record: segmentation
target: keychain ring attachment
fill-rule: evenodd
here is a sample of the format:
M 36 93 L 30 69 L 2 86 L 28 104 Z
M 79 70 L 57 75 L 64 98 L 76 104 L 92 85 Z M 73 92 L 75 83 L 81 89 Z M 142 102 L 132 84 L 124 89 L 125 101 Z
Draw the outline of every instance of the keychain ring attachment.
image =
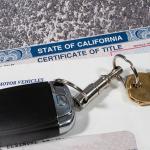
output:
M 131 69 L 133 72 L 135 79 L 135 83 L 133 83 L 137 86 L 139 83 L 139 76 L 136 69 L 131 61 L 127 59 L 124 55 L 119 54 L 115 55 L 115 56 L 113 60 L 113 68 L 116 68 L 117 67 L 116 62 L 117 57 L 118 58 L 122 58 L 124 60 L 129 64 Z M 122 81 L 124 79 L 119 75 L 119 77 Z
M 69 86 L 77 91 L 84 96 L 85 100 L 87 100 L 87 94 L 79 87 L 73 83 L 67 80 L 63 79 L 55 79 L 55 82 L 60 83 L 62 83 Z

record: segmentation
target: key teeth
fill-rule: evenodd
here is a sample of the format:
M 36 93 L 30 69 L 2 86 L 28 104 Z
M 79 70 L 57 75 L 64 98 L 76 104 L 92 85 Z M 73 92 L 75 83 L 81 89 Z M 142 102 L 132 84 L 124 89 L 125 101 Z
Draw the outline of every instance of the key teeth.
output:
M 150 105 L 150 101 L 149 103 L 142 102 L 139 102 L 139 105 L 142 106 L 149 106 Z
M 150 105 L 150 102 L 145 103 L 147 102 L 137 101 L 132 98 L 131 97 L 132 102 L 133 102 L 139 105 L 140 106 L 146 106 Z

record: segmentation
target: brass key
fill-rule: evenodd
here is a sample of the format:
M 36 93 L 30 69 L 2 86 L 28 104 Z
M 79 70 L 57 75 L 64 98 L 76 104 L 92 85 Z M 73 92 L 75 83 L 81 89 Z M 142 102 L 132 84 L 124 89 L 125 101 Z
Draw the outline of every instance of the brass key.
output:
M 133 72 L 133 74 L 129 75 L 126 77 L 126 82 L 123 77 L 119 75 L 118 77 L 122 80 L 128 92 L 129 98 L 136 103 L 142 106 L 150 105 L 150 73 L 147 73 L 137 72 L 136 68 L 134 67 L 131 61 L 127 59 L 124 55 L 119 54 L 114 57 L 113 65 L 115 69 L 116 66 L 117 68 L 116 62 L 116 58 L 121 58 L 126 61 L 126 62 L 130 64 L 130 67 Z
M 126 80 L 126 81 L 125 85 L 128 91 L 128 94 L 131 99 L 132 100 L 138 104 L 142 106 L 149 105 L 150 105 L 150 73 L 138 73 L 139 79 L 139 84 L 137 85 L 134 84 L 135 79 L 133 74 L 128 76 Z

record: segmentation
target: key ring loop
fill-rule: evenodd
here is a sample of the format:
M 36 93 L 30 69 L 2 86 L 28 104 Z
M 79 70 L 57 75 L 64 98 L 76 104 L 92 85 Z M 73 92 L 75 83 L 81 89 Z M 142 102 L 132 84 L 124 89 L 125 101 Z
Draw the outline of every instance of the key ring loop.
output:
M 116 68 L 117 67 L 116 62 L 117 57 L 118 58 L 122 58 L 124 60 L 129 64 L 130 64 L 130 67 L 134 74 L 135 79 L 135 83 L 133 84 L 138 85 L 139 83 L 139 76 L 136 69 L 131 61 L 127 59 L 124 55 L 118 54 L 116 55 L 115 56 L 113 60 L 113 68 Z M 124 79 L 120 76 L 118 77 L 122 80 Z
M 55 79 L 55 82 L 62 83 L 69 86 L 77 91 L 84 96 L 85 100 L 87 100 L 87 94 L 79 87 L 73 83 L 67 80 L 63 79 Z

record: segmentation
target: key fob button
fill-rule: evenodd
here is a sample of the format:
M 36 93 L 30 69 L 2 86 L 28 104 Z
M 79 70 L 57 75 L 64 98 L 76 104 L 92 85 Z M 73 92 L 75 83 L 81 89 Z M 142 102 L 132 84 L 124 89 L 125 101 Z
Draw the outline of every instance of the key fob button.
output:
M 75 113 L 73 105 L 73 101 L 71 95 L 67 86 L 63 85 L 59 85 L 55 86 L 53 82 L 44 82 L 42 83 L 37 83 L 25 85 L 18 86 L 0 90 L 0 121 L 1 119 L 0 128 L 0 147 L 13 145 L 17 144 L 30 143 L 37 141 L 42 140 L 49 138 L 53 138 L 70 130 L 74 123 Z
M 68 104 L 66 96 L 62 95 L 57 95 L 57 103 L 58 107 L 63 107 L 68 106 Z
M 63 116 L 69 112 L 70 112 L 70 107 L 67 99 L 66 96 L 62 95 L 58 95 L 56 96 L 57 98 L 55 105 L 56 104 L 57 113 L 59 117 Z

